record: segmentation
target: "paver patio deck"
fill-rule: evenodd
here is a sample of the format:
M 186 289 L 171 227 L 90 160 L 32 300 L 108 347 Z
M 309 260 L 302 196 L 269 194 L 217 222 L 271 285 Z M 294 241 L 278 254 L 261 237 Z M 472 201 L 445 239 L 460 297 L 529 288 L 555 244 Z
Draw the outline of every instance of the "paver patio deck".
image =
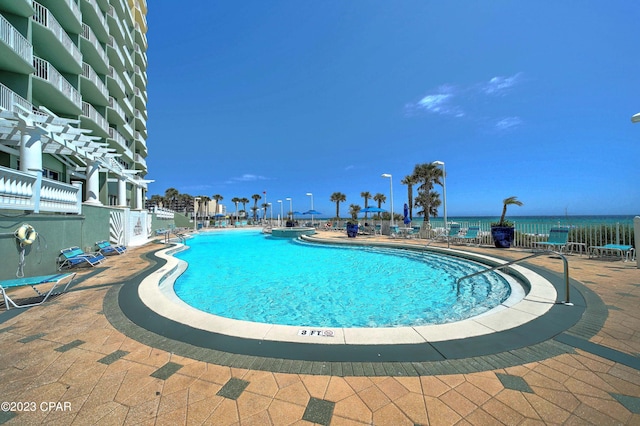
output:
M 384 374 L 367 375 L 349 363 L 338 366 L 314 363 L 308 373 L 300 364 L 299 373 L 291 373 L 292 362 L 247 359 L 246 367 L 228 366 L 223 356 L 217 364 L 188 356 L 160 348 L 173 344 L 161 336 L 146 331 L 149 340 L 163 343 L 153 346 L 141 342 L 140 333 L 122 333 L 122 324 L 111 325 L 114 296 L 125 282 L 134 282 L 155 265 L 148 255 L 162 246 L 156 243 L 130 249 L 126 256 L 110 257 L 103 267 L 80 270 L 77 283 L 67 293 L 36 307 L 21 310 L 13 309 L 0 313 L 0 401 L 14 404 L 1 406 L 0 424 L 147 424 L 278 425 L 329 424 L 333 425 L 560 424 L 640 424 L 640 272 L 635 263 L 569 256 L 570 275 L 598 297 L 591 302 L 601 307 L 596 316 L 587 309 L 581 323 L 583 328 L 592 328 L 587 339 L 569 332 L 553 339 L 553 345 L 564 349 L 556 353 L 539 353 L 542 348 L 531 348 L 538 360 L 496 368 L 478 366 L 475 372 L 457 372 L 455 363 L 443 360 L 438 374 L 435 370 L 422 375 Z M 465 250 L 512 259 L 526 256 L 522 251 L 465 246 Z M 545 256 L 530 260 L 530 264 L 561 274 L 562 262 Z M 495 365 L 509 353 L 487 356 L 486 365 Z M 324 238 L 344 238 L 341 233 L 320 233 Z M 406 240 L 410 244 L 424 244 L 424 241 Z

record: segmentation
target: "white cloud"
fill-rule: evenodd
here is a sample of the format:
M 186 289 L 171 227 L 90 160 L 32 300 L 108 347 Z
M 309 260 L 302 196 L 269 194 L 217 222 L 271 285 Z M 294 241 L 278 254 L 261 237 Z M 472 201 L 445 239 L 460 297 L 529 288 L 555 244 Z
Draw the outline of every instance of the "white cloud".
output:
M 434 93 L 430 93 L 426 95 L 414 104 L 408 104 L 405 108 L 409 111 L 420 110 L 443 115 L 452 115 L 456 117 L 461 117 L 465 115 L 464 111 L 457 105 L 453 102 L 456 97 L 456 92 L 454 87 L 445 85 L 436 89 Z
M 495 95 L 501 94 L 508 89 L 512 87 L 518 83 L 521 79 L 522 73 L 518 73 L 514 75 L 509 77 L 497 76 L 492 78 L 486 83 L 481 86 L 481 90 L 486 94 Z
M 227 184 L 231 184 L 239 182 L 251 182 L 261 180 L 267 180 L 269 179 L 263 176 L 251 174 L 243 174 L 242 176 L 238 177 L 233 177 L 224 182 Z
M 523 122 L 519 117 L 515 116 L 513 117 L 507 117 L 500 120 L 496 123 L 495 128 L 501 131 L 503 131 L 511 129 L 521 125 Z
M 346 171 L 355 169 L 355 166 L 354 165 L 350 165 L 346 167 L 345 168 L 344 170 Z

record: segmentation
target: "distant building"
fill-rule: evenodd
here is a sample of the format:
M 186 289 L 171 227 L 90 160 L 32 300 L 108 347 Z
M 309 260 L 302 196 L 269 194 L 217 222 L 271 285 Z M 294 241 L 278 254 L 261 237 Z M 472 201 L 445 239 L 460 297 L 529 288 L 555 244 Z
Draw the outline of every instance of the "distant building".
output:
M 87 204 L 116 206 L 143 209 L 147 183 L 147 77 L 146 0 L 0 0 L 0 191 L 0 209 L 30 210 L 48 212 L 78 213 L 79 200 Z

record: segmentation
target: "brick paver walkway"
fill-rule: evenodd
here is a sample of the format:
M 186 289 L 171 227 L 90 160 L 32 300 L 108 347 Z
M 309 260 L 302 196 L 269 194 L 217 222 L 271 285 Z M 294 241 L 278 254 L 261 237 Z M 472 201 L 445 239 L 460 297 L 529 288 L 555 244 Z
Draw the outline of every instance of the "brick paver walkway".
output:
M 144 254 L 159 248 L 156 243 L 132 249 L 124 256 L 113 256 L 101 267 L 79 271 L 81 280 L 66 293 L 40 306 L 22 310 L 11 309 L 0 314 L 0 403 L 0 424 L 140 424 L 285 425 L 324 424 L 338 425 L 559 424 L 640 424 L 640 271 L 632 262 L 606 261 L 570 255 L 570 275 L 597 294 L 606 307 L 606 319 L 590 340 L 567 353 L 520 365 L 471 373 L 412 376 L 352 376 L 282 373 L 224 366 L 200 361 L 142 344 L 113 328 L 103 310 L 106 295 L 151 265 Z M 541 256 L 530 263 L 558 272 L 562 272 L 562 262 Z M 518 258 L 527 254 L 513 250 L 500 250 L 499 255 L 506 258 Z M 468 250 L 497 255 L 496 249 L 469 247 Z M 335 239 L 337 234 L 325 233 Z

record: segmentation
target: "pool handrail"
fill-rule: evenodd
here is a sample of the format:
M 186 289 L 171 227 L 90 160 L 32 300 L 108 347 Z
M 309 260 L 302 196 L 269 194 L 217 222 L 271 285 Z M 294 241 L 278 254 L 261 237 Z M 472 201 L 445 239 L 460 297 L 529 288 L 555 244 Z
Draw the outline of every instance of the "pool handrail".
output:
M 479 275 L 516 264 L 529 259 L 543 255 L 549 255 L 549 254 L 558 256 L 563 260 L 564 268 L 565 294 L 566 300 L 559 302 L 555 302 L 558 304 L 563 304 L 569 306 L 574 306 L 570 301 L 570 291 L 569 276 L 568 261 L 563 254 L 552 250 L 544 250 L 546 251 L 539 252 L 526 257 L 514 260 L 480 271 L 461 277 L 456 280 L 457 292 L 460 290 L 460 281 Z

